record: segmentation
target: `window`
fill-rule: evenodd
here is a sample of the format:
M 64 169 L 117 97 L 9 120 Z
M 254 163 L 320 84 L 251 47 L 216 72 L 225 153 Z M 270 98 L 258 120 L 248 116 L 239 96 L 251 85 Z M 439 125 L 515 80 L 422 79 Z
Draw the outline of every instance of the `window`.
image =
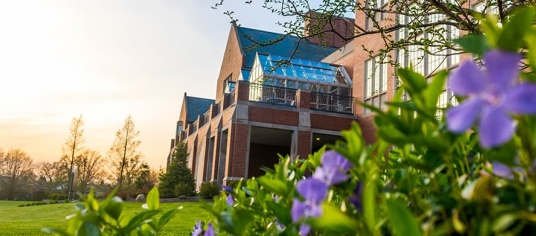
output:
M 384 12 L 374 11 L 383 9 L 387 2 L 387 0 L 366 0 L 367 8 L 369 8 L 370 9 L 369 14 L 374 16 L 374 21 L 371 17 L 367 17 L 367 19 L 365 23 L 365 29 L 368 30 L 374 28 L 374 23 L 378 23 L 382 20 L 386 18 Z
M 383 58 L 376 57 L 365 62 L 365 91 L 364 102 L 367 104 L 372 105 L 381 109 L 385 108 L 386 95 L 387 87 L 387 82 L 388 74 L 387 69 L 388 65 L 384 62 Z M 365 109 L 365 113 L 369 113 L 368 109 Z
M 236 82 L 231 81 L 232 77 L 232 75 L 229 75 L 224 81 L 224 87 L 225 85 L 224 93 L 231 93 L 235 88 Z
M 432 43 L 433 44 L 425 48 L 420 45 L 410 45 L 403 49 L 398 50 L 398 62 L 401 67 L 408 67 L 412 66 L 415 71 L 426 76 L 431 75 L 441 70 L 449 68 L 458 64 L 459 62 L 459 56 L 454 49 L 442 48 L 437 45 L 433 45 L 434 42 L 439 42 L 450 41 L 459 37 L 459 31 L 456 27 L 448 25 L 441 25 L 436 27 L 436 32 L 440 32 L 440 34 L 435 33 L 433 34 L 425 31 L 421 34 L 414 36 L 416 41 L 425 40 Z M 411 35 L 407 28 L 403 28 L 396 33 L 397 40 L 403 40 Z M 400 24 L 404 24 L 410 21 L 408 16 L 399 15 L 398 20 Z M 439 14 L 434 14 L 430 16 L 430 21 L 436 21 L 440 20 Z

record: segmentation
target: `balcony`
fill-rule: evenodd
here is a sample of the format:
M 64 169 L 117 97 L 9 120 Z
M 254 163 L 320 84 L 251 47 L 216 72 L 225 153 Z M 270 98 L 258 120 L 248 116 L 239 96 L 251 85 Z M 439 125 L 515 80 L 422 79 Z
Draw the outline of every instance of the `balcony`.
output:
M 310 109 L 315 110 L 329 111 L 332 112 L 346 113 L 353 114 L 353 104 L 354 100 L 353 97 L 337 95 L 322 93 L 311 92 L 310 99 Z
M 188 126 L 187 134 L 190 135 L 194 133 L 201 127 L 207 124 L 216 116 L 222 114 L 225 110 L 238 102 L 254 102 L 249 104 L 260 103 L 278 106 L 284 106 L 289 108 L 308 109 L 318 111 L 347 114 L 353 115 L 354 101 L 354 97 L 317 92 L 311 92 L 306 89 L 297 89 L 252 83 L 240 81 L 234 90 L 224 95 L 222 100 L 215 104 L 203 114 L 199 115 L 197 120 Z
M 259 84 L 249 84 L 249 101 L 267 103 L 275 105 L 280 105 L 296 107 L 296 96 L 297 90 L 295 89 L 286 88 L 282 87 L 270 86 Z

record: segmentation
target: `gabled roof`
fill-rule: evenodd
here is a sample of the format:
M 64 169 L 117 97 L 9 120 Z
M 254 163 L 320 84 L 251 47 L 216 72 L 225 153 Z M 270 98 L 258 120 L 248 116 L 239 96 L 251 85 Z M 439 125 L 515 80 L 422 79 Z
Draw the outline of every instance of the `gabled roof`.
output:
M 254 46 L 255 42 L 263 44 L 268 44 L 272 41 L 278 39 L 284 35 L 281 34 L 236 26 L 237 37 L 240 46 L 245 56 L 245 61 L 244 66 L 247 68 L 252 68 L 256 52 L 267 54 L 271 54 L 289 57 L 314 61 L 320 61 L 338 49 L 334 47 L 323 46 L 311 43 L 308 40 L 293 36 L 287 36 L 279 42 L 271 44 L 267 46 Z M 299 42 L 299 45 L 295 54 L 293 54 Z
M 209 99 L 196 97 L 186 96 L 187 118 L 187 123 L 190 123 L 195 121 L 199 115 L 203 115 L 215 101 L 213 99 Z

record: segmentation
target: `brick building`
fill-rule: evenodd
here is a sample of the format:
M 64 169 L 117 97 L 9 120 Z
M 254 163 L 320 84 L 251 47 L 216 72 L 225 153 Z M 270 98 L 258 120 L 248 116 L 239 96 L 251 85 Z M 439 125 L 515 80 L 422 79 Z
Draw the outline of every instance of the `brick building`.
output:
M 230 30 L 217 84 L 215 100 L 190 97 L 185 94 L 177 127 L 176 137 L 172 140 L 170 157 L 176 140 L 181 140 L 188 145 L 189 163 L 198 185 L 204 181 L 222 182 L 262 175 L 261 166 L 272 167 L 278 160 L 277 153 L 294 157 L 305 157 L 327 143 L 331 143 L 340 138 L 340 130 L 348 129 L 354 120 L 359 123 L 366 141 L 371 143 L 375 138 L 375 129 L 372 122 L 373 114 L 354 102 L 358 101 L 385 108 L 384 102 L 393 97 L 397 84 L 394 67 L 386 65 L 381 59 L 362 50 L 363 46 L 377 52 L 384 46 L 378 35 L 373 34 L 358 38 L 346 43 L 335 34 L 328 35 L 327 46 L 319 46 L 320 40 L 314 37 L 304 39 L 232 25 Z M 409 46 L 406 50 L 393 51 L 388 54 L 403 66 L 413 65 L 415 70 L 429 76 L 438 70 L 451 68 L 460 62 L 460 54 L 443 57 L 426 54 L 416 47 Z M 350 36 L 353 23 L 364 29 L 369 27 L 369 19 L 363 14 L 357 13 L 355 19 L 337 19 L 334 30 L 344 36 Z M 456 27 L 444 26 L 446 39 L 452 39 L 460 35 Z M 451 94 L 447 87 L 441 97 L 438 106 L 447 106 Z M 404 38 L 407 29 L 403 28 L 391 34 L 394 39 Z M 397 16 L 380 15 L 379 20 L 395 18 L 401 22 L 408 20 Z M 263 45 L 257 44 L 274 40 L 279 41 L 275 44 Z M 429 37 L 426 32 L 417 37 Z M 290 62 L 281 65 L 281 61 Z M 308 24 L 305 28 L 307 36 Z

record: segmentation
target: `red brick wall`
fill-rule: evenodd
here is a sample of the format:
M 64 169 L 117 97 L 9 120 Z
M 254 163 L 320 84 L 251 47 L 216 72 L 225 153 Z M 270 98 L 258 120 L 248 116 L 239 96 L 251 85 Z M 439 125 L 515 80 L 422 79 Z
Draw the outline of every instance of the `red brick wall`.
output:
M 354 119 L 352 118 L 348 118 L 331 116 L 316 114 L 311 114 L 310 118 L 311 122 L 311 128 L 320 129 L 322 129 L 334 131 L 339 131 L 343 130 L 348 129 L 351 127 L 351 123 Z
M 249 106 L 249 120 L 252 121 L 268 123 L 272 124 L 276 124 L 294 126 L 298 126 L 299 114 L 298 112 L 294 111 L 283 110 L 277 109 L 272 109 L 263 107 L 253 106 Z

